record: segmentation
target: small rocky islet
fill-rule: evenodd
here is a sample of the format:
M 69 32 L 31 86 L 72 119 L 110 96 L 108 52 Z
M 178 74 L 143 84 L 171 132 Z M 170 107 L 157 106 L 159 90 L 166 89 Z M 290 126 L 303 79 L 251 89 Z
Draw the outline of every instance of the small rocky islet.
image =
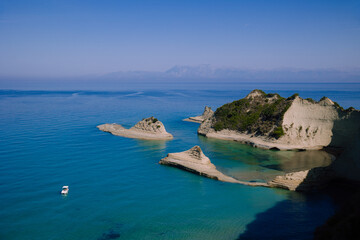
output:
M 192 117 L 191 117 L 184 119 L 184 121 L 195 122 L 197 123 L 201 123 L 205 120 L 212 116 L 213 116 L 214 113 L 212 109 L 210 108 L 212 107 L 205 106 L 205 108 L 203 114 L 198 116 Z
M 121 136 L 129 138 L 134 138 L 148 140 L 169 140 L 173 139 L 172 134 L 168 133 L 165 128 L 162 122 L 157 119 L 158 118 L 150 117 L 142 120 L 129 129 L 125 128 L 119 124 L 111 123 L 113 124 L 104 124 L 97 126 L 98 129 L 105 132 L 109 132 L 114 135 Z

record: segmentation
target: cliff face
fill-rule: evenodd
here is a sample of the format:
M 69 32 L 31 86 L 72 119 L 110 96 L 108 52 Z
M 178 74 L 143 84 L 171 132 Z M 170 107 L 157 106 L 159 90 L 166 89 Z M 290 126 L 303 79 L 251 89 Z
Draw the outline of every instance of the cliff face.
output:
M 305 148 L 315 146 L 321 148 L 326 146 L 341 147 L 346 147 L 351 140 L 359 133 L 360 127 L 360 112 L 355 110 L 344 111 L 328 98 L 324 98 L 320 102 L 314 103 L 308 101 L 297 97 L 293 102 L 291 106 L 285 114 L 282 125 L 284 129 L 285 134 L 281 141 L 286 142 L 294 142 L 305 147 Z
M 360 132 L 360 112 L 353 109 L 343 110 L 340 106 L 329 99 L 324 97 L 318 102 L 311 99 L 303 99 L 296 95 L 286 99 L 276 94 L 266 94 L 260 90 L 254 90 L 246 98 L 224 105 L 217 109 L 213 115 L 204 120 L 198 130 L 198 133 L 209 137 L 239 141 L 259 147 L 267 148 L 290 149 L 320 149 L 326 146 L 341 147 L 347 146 L 351 140 Z

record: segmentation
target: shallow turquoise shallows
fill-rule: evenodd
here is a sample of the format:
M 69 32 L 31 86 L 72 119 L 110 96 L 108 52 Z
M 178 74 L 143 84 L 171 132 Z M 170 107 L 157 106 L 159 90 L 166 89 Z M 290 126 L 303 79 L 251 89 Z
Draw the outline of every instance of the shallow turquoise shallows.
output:
M 198 124 L 181 121 L 187 117 L 201 114 L 205 104 L 215 109 L 223 104 L 243 97 L 253 88 L 262 88 L 267 91 L 276 91 L 286 97 L 300 91 L 300 96 L 318 99 L 325 95 L 347 108 L 351 106 L 359 108 L 360 104 L 359 84 L 332 86 L 324 84 L 301 87 L 293 85 L 247 85 L 232 88 L 213 90 L 156 90 L 108 92 L 62 92 L 16 91 L 0 90 L 0 239 L 10 240 L 15 239 L 95 239 L 257 239 L 311 239 L 314 229 L 325 221 L 334 211 L 335 206 L 332 197 L 328 193 L 307 194 L 295 193 L 284 190 L 245 186 L 220 182 L 195 175 L 181 170 L 157 164 L 167 153 L 187 150 L 195 145 L 200 145 L 204 152 L 221 171 L 238 178 L 261 181 L 282 172 L 283 161 L 290 161 L 293 156 L 244 146 L 238 143 L 207 139 L 196 134 Z M 123 138 L 99 131 L 96 126 L 103 123 L 118 122 L 129 128 L 141 119 L 150 116 L 156 116 L 175 137 L 172 141 L 148 141 Z M 69 193 L 67 197 L 60 196 L 62 185 L 69 185 Z

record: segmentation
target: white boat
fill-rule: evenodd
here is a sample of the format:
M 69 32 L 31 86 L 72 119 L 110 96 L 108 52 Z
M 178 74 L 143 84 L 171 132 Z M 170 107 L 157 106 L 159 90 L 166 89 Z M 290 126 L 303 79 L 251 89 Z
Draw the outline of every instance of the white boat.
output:
M 62 189 L 61 194 L 63 195 L 67 195 L 69 190 L 69 187 L 67 186 L 63 186 Z

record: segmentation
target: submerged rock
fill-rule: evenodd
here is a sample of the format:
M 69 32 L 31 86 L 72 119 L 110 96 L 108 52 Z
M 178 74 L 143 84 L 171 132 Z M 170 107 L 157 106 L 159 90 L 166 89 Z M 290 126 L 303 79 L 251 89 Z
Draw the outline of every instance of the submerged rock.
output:
M 151 117 L 142 120 L 135 125 L 131 128 L 127 129 L 120 125 L 115 123 L 111 124 L 103 124 L 96 127 L 105 132 L 109 132 L 114 135 L 126 137 L 130 138 L 134 138 L 150 140 L 169 140 L 173 138 L 171 134 L 167 132 L 162 122 L 157 119 L 153 117 Z
M 210 108 L 212 107 L 205 106 L 205 108 L 203 114 L 199 116 L 194 117 L 190 117 L 186 119 L 184 119 L 184 121 L 188 121 L 192 122 L 201 123 L 206 119 L 207 119 L 212 116 L 213 116 L 214 113 L 212 109 Z
M 102 234 L 102 236 L 97 239 L 100 240 L 109 240 L 116 239 L 120 238 L 121 235 L 119 235 L 121 234 L 113 230 L 110 230 Z

